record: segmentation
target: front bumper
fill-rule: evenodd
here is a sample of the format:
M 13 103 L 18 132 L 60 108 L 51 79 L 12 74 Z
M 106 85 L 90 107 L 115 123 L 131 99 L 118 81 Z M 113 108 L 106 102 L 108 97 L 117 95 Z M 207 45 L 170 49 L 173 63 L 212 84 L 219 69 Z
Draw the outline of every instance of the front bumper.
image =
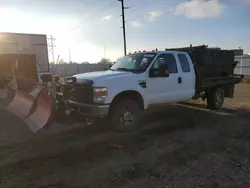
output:
M 100 117 L 104 117 L 108 115 L 109 113 L 110 105 L 91 105 L 77 102 L 69 100 L 69 105 L 70 109 L 79 113 L 83 115 L 89 116 Z

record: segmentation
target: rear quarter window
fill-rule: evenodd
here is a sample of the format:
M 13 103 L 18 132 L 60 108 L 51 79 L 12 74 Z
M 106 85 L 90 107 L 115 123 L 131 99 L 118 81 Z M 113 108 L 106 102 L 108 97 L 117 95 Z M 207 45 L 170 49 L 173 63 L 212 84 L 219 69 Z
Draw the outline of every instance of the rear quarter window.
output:
M 183 73 L 184 72 L 190 72 L 191 71 L 189 63 L 187 58 L 185 54 L 178 54 L 178 58 L 179 58 Z

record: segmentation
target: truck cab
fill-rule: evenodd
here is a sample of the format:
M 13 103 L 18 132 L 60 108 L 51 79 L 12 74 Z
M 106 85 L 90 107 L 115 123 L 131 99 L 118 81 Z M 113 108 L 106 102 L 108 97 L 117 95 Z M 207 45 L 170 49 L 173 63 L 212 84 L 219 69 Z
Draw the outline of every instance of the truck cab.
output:
M 128 91 L 134 91 L 141 95 L 143 99 L 144 109 L 146 109 L 150 105 L 158 103 L 168 103 L 190 99 L 195 95 L 195 76 L 193 64 L 188 54 L 184 52 L 170 51 L 156 51 L 158 52 L 128 54 L 122 58 L 109 69 L 110 77 L 107 77 L 108 81 L 105 78 L 96 83 L 107 87 L 109 92 L 105 103 L 111 104 L 113 99 L 117 94 Z M 111 80 L 112 74 L 118 74 L 115 78 Z

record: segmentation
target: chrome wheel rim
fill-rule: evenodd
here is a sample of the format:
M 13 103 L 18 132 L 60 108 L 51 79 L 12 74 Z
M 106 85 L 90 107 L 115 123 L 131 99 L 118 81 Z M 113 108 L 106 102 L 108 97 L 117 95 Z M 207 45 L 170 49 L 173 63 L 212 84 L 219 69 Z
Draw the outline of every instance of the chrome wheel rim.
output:
M 133 122 L 133 115 L 129 110 L 128 112 L 127 108 L 123 114 L 121 114 L 120 119 L 121 124 L 126 125 L 131 125 Z

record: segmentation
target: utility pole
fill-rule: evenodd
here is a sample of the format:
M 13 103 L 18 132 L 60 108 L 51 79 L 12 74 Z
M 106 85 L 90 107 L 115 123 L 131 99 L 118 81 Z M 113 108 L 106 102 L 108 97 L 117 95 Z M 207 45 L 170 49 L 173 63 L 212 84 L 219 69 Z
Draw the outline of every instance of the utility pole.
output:
M 69 56 L 69 63 L 71 63 L 71 53 L 70 48 L 68 48 Z
M 126 40 L 126 32 L 125 19 L 125 15 L 124 10 L 130 8 L 128 7 L 124 7 L 124 0 L 117 0 L 121 2 L 122 10 L 122 16 L 121 14 L 122 18 L 122 23 L 123 27 L 122 25 L 123 30 L 123 34 L 124 46 L 124 55 L 128 54 L 127 53 Z
M 104 58 L 106 58 L 106 45 L 104 45 Z
M 50 47 L 49 52 L 51 52 L 53 60 L 53 63 L 55 63 L 54 48 L 55 47 L 56 47 L 54 42 L 55 42 L 56 39 L 51 35 L 50 38 L 47 38 L 48 42 L 49 40 L 48 45 L 49 49 Z

